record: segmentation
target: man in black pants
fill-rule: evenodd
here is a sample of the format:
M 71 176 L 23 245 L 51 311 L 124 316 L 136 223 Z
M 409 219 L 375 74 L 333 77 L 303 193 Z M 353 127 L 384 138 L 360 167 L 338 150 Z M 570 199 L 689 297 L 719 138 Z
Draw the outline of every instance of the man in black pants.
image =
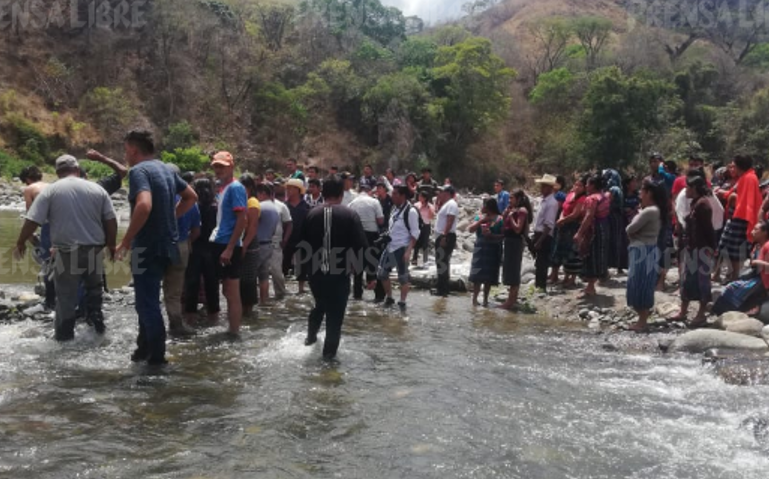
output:
M 536 254 L 535 266 L 536 270 L 535 283 L 536 288 L 543 291 L 546 291 L 547 282 L 553 238 L 552 236 L 558 215 L 559 205 L 554 195 L 554 187 L 557 181 L 554 176 L 545 174 L 543 178 L 535 181 L 539 185 L 543 199 L 535 222 L 533 243 L 533 249 Z
M 335 357 L 339 346 L 343 321 L 350 292 L 350 275 L 356 272 L 355 261 L 348 261 L 348 258 L 361 258 L 367 246 L 367 240 L 359 217 L 352 209 L 341 205 L 344 193 L 344 187 L 341 179 L 335 176 L 324 181 L 323 188 L 324 205 L 314 208 L 307 216 L 302 227 L 301 242 L 298 246 L 304 267 L 310 271 L 310 288 L 316 303 L 310 314 L 308 324 L 308 333 L 305 343 L 309 347 L 317 342 L 317 335 L 324 318 L 326 319 L 326 338 L 323 350 L 323 358 L 329 360 Z
M 435 247 L 436 251 L 437 279 L 437 286 L 436 295 L 444 297 L 448 296 L 450 291 L 450 264 L 452 255 L 456 245 L 457 239 L 456 235 L 457 221 L 459 210 L 458 205 L 454 198 L 456 194 L 454 187 L 449 185 L 440 189 L 438 200 L 441 207 L 437 215 L 436 230 L 438 234 Z

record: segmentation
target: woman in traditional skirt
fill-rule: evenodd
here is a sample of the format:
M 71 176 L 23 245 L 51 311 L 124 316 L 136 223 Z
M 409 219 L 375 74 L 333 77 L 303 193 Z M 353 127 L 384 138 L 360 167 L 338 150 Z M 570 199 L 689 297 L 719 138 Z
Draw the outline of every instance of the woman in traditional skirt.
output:
M 474 284 L 473 305 L 478 307 L 478 297 L 482 284 L 484 291 L 484 307 L 488 306 L 488 298 L 491 287 L 499 285 L 499 278 L 502 255 L 503 225 L 503 219 L 498 209 L 498 203 L 493 197 L 485 200 L 481 215 L 476 216 L 468 231 L 476 234 L 476 241 L 472 259 L 469 281 Z
M 763 199 L 760 191 L 758 179 L 753 167 L 753 159 L 745 156 L 736 156 L 732 163 L 734 173 L 738 179 L 733 193 L 729 194 L 730 199 L 736 193 L 735 208 L 732 218 L 727 224 L 721 238 L 720 249 L 729 259 L 731 263 L 731 273 L 730 278 L 733 280 L 737 278 L 741 265 L 747 257 L 749 241 L 748 237 L 759 216 Z
M 554 258 L 557 261 L 560 259 L 556 257 L 556 252 L 558 244 L 558 229 L 557 225 L 552 233 L 553 240 L 550 255 L 551 273 L 548 279 L 548 283 L 557 284 L 559 281 L 559 270 L 561 265 L 561 262 L 553 262 Z M 554 186 L 554 197 L 558 204 L 558 217 L 561 216 L 565 202 L 568 196 L 566 178 L 560 175 L 556 177 L 556 182 Z
M 629 260 L 628 279 L 626 296 L 628 306 L 634 309 L 639 315 L 639 321 L 630 327 L 631 331 L 644 332 L 648 330 L 648 319 L 654 304 L 654 297 L 659 273 L 658 268 L 658 259 L 659 253 L 658 242 L 659 232 L 664 221 L 668 220 L 668 206 L 667 195 L 663 185 L 648 181 L 641 188 L 641 205 L 643 209 L 633 220 L 626 230 L 629 240 Z
M 244 315 L 251 315 L 254 306 L 258 303 L 258 295 L 257 291 L 258 283 L 258 266 L 259 258 L 258 254 L 259 244 L 257 237 L 257 230 L 261 209 L 260 204 L 256 196 L 256 181 L 253 175 L 246 173 L 240 179 L 241 184 L 246 188 L 248 196 L 247 211 L 247 227 L 244 238 L 242 251 L 243 253 L 242 274 L 240 282 L 240 292 Z
M 721 203 L 724 209 L 723 228 L 717 232 L 717 245 L 714 271 L 712 282 L 717 283 L 721 283 L 721 272 L 726 253 L 721 251 L 721 239 L 726 226 L 733 215 L 736 201 L 736 195 L 731 191 L 735 188 L 735 183 L 733 174 L 733 165 L 729 165 L 718 169 L 712 181 L 714 186 L 713 194 Z
M 555 246 L 551 261 L 553 272 L 557 280 L 559 267 L 563 266 L 565 273 L 563 287 L 573 287 L 576 283 L 576 275 L 580 273 L 582 265 L 580 257 L 574 242 L 574 236 L 579 228 L 584 212 L 584 205 L 586 197 L 585 190 L 586 177 L 575 182 L 571 192 L 567 196 L 562 209 L 560 218 L 557 223 Z
M 687 177 L 686 196 L 691 202 L 691 210 L 685 221 L 685 248 L 682 255 L 680 268 L 681 276 L 681 283 L 680 287 L 682 305 L 679 314 L 670 321 L 685 321 L 688 314 L 689 305 L 691 301 L 698 301 L 700 305 L 697 315 L 694 320 L 689 326 L 695 328 L 702 326 L 707 322 L 707 306 L 712 300 L 711 276 L 713 265 L 713 253 L 716 241 L 712 218 L 713 212 L 710 201 L 712 193 L 703 174 L 691 173 Z
M 523 191 L 519 189 L 511 194 L 509 207 L 503 214 L 504 242 L 503 284 L 509 287 L 508 300 L 499 307 L 502 309 L 513 310 L 517 307 L 518 295 L 521 279 L 521 270 L 523 254 L 525 243 L 524 239 L 528 234 L 529 225 L 533 222 L 533 210 L 529 199 Z
M 622 188 L 622 182 L 620 174 L 615 169 L 607 169 L 603 171 L 604 191 L 610 195 L 610 211 L 608 229 L 609 227 L 608 262 L 608 268 L 615 268 L 619 273 L 628 266 L 623 264 L 622 259 L 627 250 L 623 251 L 622 246 L 622 239 L 626 236 L 625 227 L 625 221 L 623 209 L 624 203 L 624 196 Z
M 581 276 L 587 285 L 581 296 L 588 297 L 596 295 L 595 283 L 607 275 L 608 248 L 608 219 L 610 212 L 610 201 L 609 194 L 602 191 L 603 182 L 601 174 L 590 177 L 587 181 L 586 186 L 585 214 L 578 231 L 574 238 L 583 261 Z
M 752 255 L 751 272 L 745 275 L 739 279 L 728 284 L 719 298 L 714 304 L 711 313 L 719 315 L 732 311 L 747 312 L 760 305 L 766 300 L 769 287 L 769 223 L 763 221 L 756 224 L 751 234 L 755 247 Z

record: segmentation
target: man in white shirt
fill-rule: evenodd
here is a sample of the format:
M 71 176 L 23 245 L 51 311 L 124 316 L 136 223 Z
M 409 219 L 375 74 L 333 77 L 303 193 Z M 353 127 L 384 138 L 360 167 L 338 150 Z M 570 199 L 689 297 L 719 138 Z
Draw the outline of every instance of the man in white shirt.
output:
M 436 230 L 438 235 L 436 241 L 435 247 L 436 253 L 437 283 L 436 296 L 448 297 L 450 291 L 449 283 L 450 281 L 450 265 L 453 252 L 456 246 L 457 238 L 456 234 L 457 224 L 457 218 L 459 214 L 459 208 L 455 198 L 456 192 L 453 186 L 449 185 L 441 188 L 438 194 L 438 202 L 442 205 L 437 215 Z
M 382 207 L 379 201 L 369 195 L 371 188 L 368 184 L 361 184 L 359 195 L 350 203 L 349 207 L 359 215 L 369 246 L 373 245 L 378 240 L 380 231 L 384 224 L 384 216 Z M 378 259 L 382 251 L 376 251 L 373 255 L 367 255 L 363 259 L 365 263 L 364 271 L 357 272 L 354 277 L 353 290 L 353 298 L 356 300 L 361 300 L 363 295 L 363 275 L 365 271 L 367 284 L 371 285 L 376 279 L 377 260 L 372 262 L 368 261 L 368 256 L 372 256 Z
M 343 206 L 348 206 L 349 208 L 350 203 L 354 200 L 357 195 L 353 190 L 353 187 L 355 178 L 352 174 L 348 172 L 341 173 L 341 178 L 344 183 L 344 193 L 342 203 Z
M 537 289 L 546 290 L 548 273 L 548 269 L 550 266 L 550 259 L 553 241 L 553 234 L 558 215 L 559 205 L 554 195 L 554 187 L 557 180 L 554 176 L 546 174 L 543 178 L 535 181 L 540 187 L 540 189 L 543 199 L 535 221 L 533 244 L 533 249 L 536 254 L 535 266 L 536 270 L 536 277 L 535 284 Z
M 272 201 L 267 203 L 273 203 L 279 214 L 281 219 L 275 231 L 272 241 L 273 251 L 270 266 L 270 274 L 272 278 L 274 293 L 277 300 L 283 299 L 286 290 L 285 283 L 285 277 L 283 271 L 283 250 L 292 233 L 293 225 L 290 211 L 284 203 L 273 197 Z
M 408 186 L 399 186 L 394 188 L 392 198 L 394 205 L 389 224 L 389 233 L 390 241 L 382 255 L 379 265 L 378 278 L 382 283 L 386 295 L 385 306 L 390 307 L 395 304 L 392 295 L 392 285 L 390 279 L 390 274 L 393 268 L 397 267 L 400 290 L 400 301 L 398 305 L 403 314 L 406 309 L 406 301 L 410 287 L 409 265 L 413 249 L 420 234 L 418 212 L 409 202 L 410 192 Z

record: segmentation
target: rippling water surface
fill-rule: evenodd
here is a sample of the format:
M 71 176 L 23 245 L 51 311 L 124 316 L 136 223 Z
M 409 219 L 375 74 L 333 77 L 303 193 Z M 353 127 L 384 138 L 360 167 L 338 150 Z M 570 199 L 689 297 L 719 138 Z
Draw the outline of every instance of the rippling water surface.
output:
M 536 318 L 517 318 L 495 311 L 473 311 L 463 297 L 440 300 L 416 295 L 407 321 L 362 302 L 351 304 L 338 364 L 322 363 L 318 347 L 304 348 L 303 341 L 309 297 L 298 298 L 262 313 L 260 319 L 248 321 L 241 342 L 229 343 L 215 327 L 191 341 L 170 344 L 170 366 L 160 375 L 129 363 L 136 322 L 132 313 L 109 310 L 107 337 L 100 341 L 82 325 L 75 343 L 61 347 L 50 340 L 51 325 L 29 322 L 0 327 L 0 476 L 12 478 L 293 478 L 693 478 L 766 479 L 769 462 L 741 421 L 766 410 L 767 387 L 729 387 L 700 365 L 698 358 L 666 357 L 632 352 L 644 344 L 620 337 L 631 352 L 604 352 L 602 338 L 545 324 Z

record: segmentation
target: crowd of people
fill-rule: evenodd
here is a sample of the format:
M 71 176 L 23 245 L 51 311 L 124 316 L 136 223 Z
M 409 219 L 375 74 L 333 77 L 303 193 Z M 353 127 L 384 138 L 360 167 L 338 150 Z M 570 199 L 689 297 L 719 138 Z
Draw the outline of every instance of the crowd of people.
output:
M 153 137 L 148 131 L 129 131 L 124 143 L 126 165 L 91 149 L 86 157 L 112 167 L 114 173 L 94 183 L 87 181 L 76 157 L 63 155 L 54 162 L 58 181 L 47 185 L 37 167 L 27 167 L 19 178 L 24 182 L 27 211 L 14 255 L 20 259 L 32 243 L 36 259 L 43 264 L 46 292 L 45 305 L 55 311 L 55 338 L 61 342 L 74 339 L 76 319 L 83 317 L 100 335 L 107 331 L 101 304 L 106 285 L 103 256 L 117 262 L 130 255 L 138 321 L 137 347 L 131 360 L 156 365 L 165 364 L 166 333 L 179 337 L 194 335 L 196 324 L 217 324 L 221 311 L 220 297 L 225 299 L 229 335 L 238 336 L 243 316 L 286 295 L 286 277 L 292 274 L 302 295 L 308 284 L 316 304 L 309 319 L 308 345 L 315 343 L 322 320 L 327 320 L 323 356 L 333 358 L 337 353 L 344 313 L 350 293 L 359 301 L 367 290 L 374 291 L 374 301 L 390 308 L 396 305 L 391 276 L 396 271 L 399 285 L 397 307 L 406 312 L 412 266 L 427 264 L 430 249 L 437 251 L 446 271 L 441 273 L 436 294 L 449 295 L 449 266 L 456 239 L 458 208 L 449 179 L 441 188 L 426 167 L 419 178 L 412 172 L 399 179 L 392 169 L 377 177 L 368 164 L 358 180 L 351 174 L 330 166 L 327 177 L 321 181 L 319 167 L 304 167 L 288 159 L 284 176 L 270 169 L 259 175 L 245 173 L 237 179 L 235 159 L 228 151 L 211 155 L 211 174 L 204 172 L 181 172 L 178 167 L 157 160 Z M 110 197 L 120 189 L 127 175 L 131 217 L 123 238 L 118 242 L 116 214 Z M 433 248 L 431 242 L 434 219 L 440 232 Z M 166 329 L 161 308 L 161 290 L 169 325 Z M 197 308 L 204 303 L 205 316 Z
M 677 164 L 656 153 L 650 157 L 648 175 L 627 174 L 624 178 L 617 170 L 610 169 L 573 177 L 573 187 L 566 193 L 566 178 L 546 175 L 538 181 L 543 201 L 534 220 L 530 201 L 521 190 L 507 195 L 500 180 L 495 186 L 497 195 L 486 200 L 483 211 L 470 228 L 478 234 L 471 277 L 475 287 L 473 300 L 476 305 L 480 287 L 484 287 L 484 304 L 488 301 L 489 287 L 498 284 L 500 267 L 504 284 L 510 287 L 509 298 L 501 307 L 511 309 L 516 308 L 524 247 L 528 246 L 536 261 L 536 288 L 545 292 L 549 284 L 561 283 L 564 288 L 576 288 L 579 277 L 584 285 L 580 298 L 589 298 L 598 294 L 597 285 L 611 278 L 610 269 L 618 275 L 627 274 L 627 305 L 638 312 L 639 320 L 630 328 L 637 332 L 648 332 L 648 320 L 654 306 L 655 292 L 665 290 L 668 270 L 678 268 L 681 309 L 670 321 L 688 321 L 690 303 L 699 302 L 699 309 L 689 326 L 695 328 L 705 326 L 708 312 L 719 314 L 729 311 L 755 312 L 766 301 L 769 285 L 769 246 L 767 242 L 769 198 L 765 193 L 769 183 L 758 183 L 763 173 L 748 156 L 736 156 L 727 166 L 715 165 L 711 180 L 701 158 L 691 158 L 686 173 L 679 174 Z M 720 282 L 723 276 L 725 287 L 723 294 L 713 304 L 713 282 Z M 750 268 L 740 271 L 748 260 Z M 527 231 L 534 224 L 532 237 Z
M 55 338 L 66 342 L 74 337 L 76 319 L 82 317 L 101 335 L 106 329 L 101 305 L 106 278 L 103 269 L 104 255 L 117 262 L 130 254 L 138 320 L 137 346 L 131 360 L 156 365 L 164 364 L 167 332 L 161 308 L 161 290 L 171 336 L 195 335 L 194 325 L 218 323 L 221 311 L 220 294 L 225 299 L 229 335 L 238 336 L 243 317 L 286 295 L 286 278 L 292 275 L 302 295 L 308 286 L 316 303 L 309 317 L 306 345 L 315 344 L 322 322 L 327 322 L 323 357 L 336 357 L 349 296 L 360 301 L 371 290 L 374 302 L 406 312 L 412 267 L 428 268 L 430 252 L 434 255 L 437 281 L 433 295 L 449 296 L 452 253 L 456 247 L 459 207 L 450 178 L 439 185 L 429 168 L 399 177 L 391 168 L 376 176 L 371 165 L 365 165 L 359 178 L 332 165 L 321 180 L 321 168 L 287 160 L 284 175 L 269 169 L 262 174 L 246 173 L 237 178 L 235 157 L 224 151 L 211 155 L 211 173 L 186 172 L 157 160 L 152 133 L 135 129 L 124 138 L 125 158 L 130 168 L 91 149 L 86 157 L 110 166 L 115 173 L 94 183 L 86 181 L 77 159 L 66 154 L 55 161 L 58 180 L 48 186 L 35 166 L 25 169 L 27 215 L 15 249 L 20 259 L 30 242 L 45 268 L 46 306 L 55 310 Z M 764 201 L 751 158 L 740 156 L 713 174 L 713 189 L 700 160 L 692 157 L 687 174 L 677 175 L 677 165 L 656 154 L 649 159 L 649 175 L 642 179 L 610 169 L 574 178 L 570 189 L 566 178 L 546 175 L 536 181 L 542 197 L 536 216 L 531 200 L 521 188 L 509 193 L 500 179 L 467 230 L 476 235 L 470 274 L 473 304 L 488 306 L 490 290 L 501 281 L 510 291 L 501 309 L 517 309 L 525 249 L 535 257 L 535 287 L 547 293 L 548 285 L 561 282 L 564 288 L 576 288 L 578 277 L 585 284 L 581 296 L 595 296 L 600 282 L 610 278 L 609 269 L 628 274 L 627 303 L 640 314 L 635 331 L 646 331 L 655 291 L 664 287 L 666 272 L 676 264 L 681 276 L 681 312 L 674 320 L 685 320 L 692 300 L 701 305 L 692 327 L 703 325 L 712 297 L 712 280 L 720 280 L 722 266 L 728 267 L 728 285 L 712 311 L 749 310 L 763 303 L 769 283 L 769 250 L 768 201 Z M 115 212 L 110 199 L 128 176 L 131 219 L 120 243 Z M 750 272 L 740 276 L 740 268 L 753 248 Z M 399 285 L 396 301 L 393 280 Z

